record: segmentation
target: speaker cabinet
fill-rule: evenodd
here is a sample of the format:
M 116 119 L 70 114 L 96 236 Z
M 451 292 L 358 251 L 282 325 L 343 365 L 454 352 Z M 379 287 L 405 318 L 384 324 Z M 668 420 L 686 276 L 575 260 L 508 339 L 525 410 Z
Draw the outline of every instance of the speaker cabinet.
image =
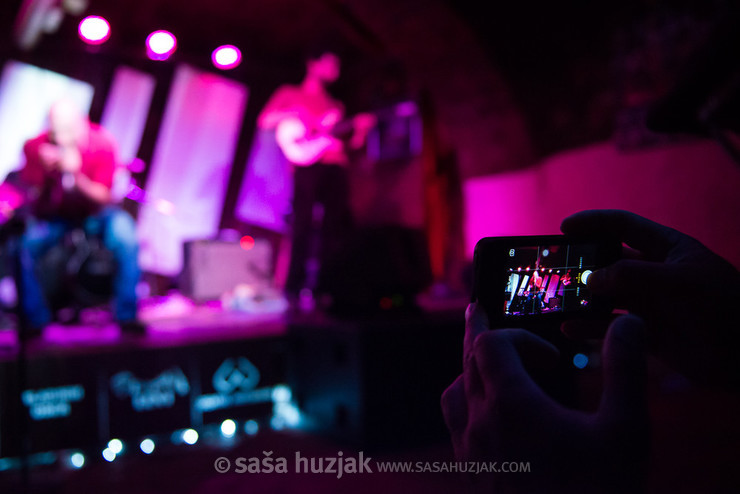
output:
M 201 240 L 186 242 L 184 246 L 184 265 L 181 277 L 181 289 L 184 294 L 197 301 L 203 301 L 219 299 L 223 293 L 232 290 L 239 284 L 248 284 L 258 291 L 271 287 L 273 278 L 272 265 L 272 254 L 269 241 L 257 238 L 253 244 L 243 246 L 238 242 L 230 242 L 211 240 Z

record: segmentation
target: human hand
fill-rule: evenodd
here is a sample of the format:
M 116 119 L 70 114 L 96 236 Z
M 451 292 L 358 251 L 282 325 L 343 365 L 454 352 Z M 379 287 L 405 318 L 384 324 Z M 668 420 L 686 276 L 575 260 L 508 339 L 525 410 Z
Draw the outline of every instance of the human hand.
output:
M 536 493 L 578 493 L 639 492 L 643 489 L 648 455 L 648 422 L 645 385 L 645 330 L 643 322 L 635 316 L 622 316 L 610 324 L 603 349 L 604 389 L 598 411 L 590 413 L 567 409 L 548 396 L 531 378 L 530 373 L 553 368 L 559 352 L 549 343 L 532 333 L 521 329 L 488 330 L 488 322 L 483 310 L 472 304 L 466 314 L 463 373 L 442 395 L 442 410 L 451 435 L 456 457 L 460 461 L 507 462 L 530 462 L 530 472 L 482 474 L 469 477 L 477 492 Z
M 321 118 L 319 122 L 320 127 L 326 129 L 330 129 L 335 125 L 341 120 L 342 114 L 341 110 L 333 108 L 326 111 Z
M 350 148 L 354 149 L 358 149 L 364 145 L 369 132 L 377 124 L 377 118 L 372 113 L 359 113 L 352 119 L 353 127 L 353 133 L 350 139 L 349 144 Z
M 61 159 L 62 153 L 61 148 L 54 144 L 45 142 L 40 144 L 38 149 L 40 161 L 45 170 L 51 170 L 56 169 L 57 165 Z
M 612 234 L 629 246 L 625 251 L 625 258 L 608 267 L 596 271 L 589 277 L 588 286 L 593 294 L 613 299 L 617 308 L 625 309 L 643 318 L 647 324 L 652 349 L 657 356 L 687 376 L 700 382 L 727 385 L 737 388 L 740 383 L 740 333 L 736 315 L 740 296 L 740 273 L 731 264 L 712 252 L 692 237 L 629 212 L 617 210 L 593 210 L 576 213 L 562 221 L 561 229 L 564 233 L 574 235 L 589 235 Z M 574 321 L 563 324 L 562 331 L 570 336 L 593 336 L 594 328 L 592 324 Z
M 60 161 L 58 163 L 59 170 L 64 173 L 76 173 L 81 170 L 82 158 L 79 149 L 75 146 L 63 148 Z

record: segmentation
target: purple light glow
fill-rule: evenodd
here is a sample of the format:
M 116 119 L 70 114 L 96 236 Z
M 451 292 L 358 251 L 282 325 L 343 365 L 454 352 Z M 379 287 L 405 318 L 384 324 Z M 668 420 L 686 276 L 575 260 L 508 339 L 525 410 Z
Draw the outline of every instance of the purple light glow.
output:
M 241 63 L 241 53 L 239 49 L 232 45 L 222 45 L 214 50 L 212 53 L 212 61 L 214 66 L 222 70 L 226 70 L 234 68 Z
M 176 51 L 177 43 L 175 36 L 171 33 L 165 30 L 159 30 L 153 32 L 148 36 L 146 41 L 148 57 L 153 60 L 162 61 L 167 59 Z
M 79 23 L 78 30 L 79 37 L 85 42 L 92 45 L 98 45 L 103 43 L 109 39 L 110 35 L 110 26 L 107 20 L 99 16 L 93 15 L 86 17 Z

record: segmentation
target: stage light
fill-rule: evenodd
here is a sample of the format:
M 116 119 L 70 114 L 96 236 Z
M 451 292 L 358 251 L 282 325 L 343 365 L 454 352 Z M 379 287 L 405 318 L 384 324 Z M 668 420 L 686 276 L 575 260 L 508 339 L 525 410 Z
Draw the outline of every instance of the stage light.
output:
M 109 462 L 113 462 L 114 461 L 116 457 L 116 453 L 114 452 L 109 448 L 105 448 L 102 453 L 103 458 L 107 461 Z
M 547 257 L 549 255 L 550 251 L 548 249 L 544 249 L 542 252 L 542 256 L 545 257 Z
M 157 211 L 162 214 L 166 216 L 172 216 L 175 212 L 175 207 L 173 203 L 165 199 L 159 199 L 154 202 L 154 206 Z
M 222 70 L 227 70 L 237 67 L 241 62 L 241 53 L 239 49 L 232 45 L 222 45 L 214 50 L 212 53 L 212 61 L 214 66 Z
M 284 417 L 283 417 L 279 415 L 273 415 L 273 416 L 270 421 L 270 425 L 273 430 L 279 431 L 284 429 L 286 425 Z
M 292 393 L 291 388 L 285 385 L 277 385 L 273 387 L 272 394 L 272 398 L 273 402 L 289 402 L 292 397 Z
M 259 424 L 254 420 L 249 420 L 245 423 L 244 427 L 245 433 L 251 436 L 256 434 L 259 430 Z
M 110 26 L 107 20 L 99 16 L 92 15 L 82 19 L 78 26 L 78 36 L 85 42 L 92 45 L 98 45 L 103 43 L 109 39 L 110 35 Z
M 152 453 L 153 452 L 155 448 L 155 444 L 153 440 L 148 438 L 145 439 L 140 442 L 140 448 L 143 453 L 148 455 Z
M 252 236 L 246 235 L 240 238 L 240 245 L 242 249 L 246 250 L 250 250 L 254 247 L 255 243 L 255 239 Z
M 274 405 L 273 416 L 271 420 L 271 424 L 273 428 L 279 430 L 288 427 L 297 427 L 301 422 L 301 412 L 296 406 L 290 403 L 278 403 Z
M 198 432 L 193 429 L 188 429 L 182 432 L 182 440 L 186 443 L 190 445 L 192 445 L 196 444 L 199 438 Z
M 233 419 L 225 419 L 221 424 L 220 428 L 222 436 L 229 438 L 234 436 L 236 432 L 237 426 Z
M 573 360 L 573 365 L 578 368 L 580 369 L 584 369 L 588 364 L 589 360 L 587 356 L 581 353 L 578 353 L 574 355 Z
M 171 33 L 165 30 L 159 30 L 154 32 L 153 32 L 148 36 L 146 41 L 148 57 L 153 60 L 162 61 L 167 59 L 176 51 L 177 43 L 175 36 Z
M 121 440 L 117 439 L 111 439 L 108 444 L 108 448 L 116 455 L 120 454 L 123 450 L 123 444 Z
M 79 452 L 74 452 L 70 457 L 70 463 L 74 468 L 78 469 L 83 467 L 85 463 L 85 455 Z

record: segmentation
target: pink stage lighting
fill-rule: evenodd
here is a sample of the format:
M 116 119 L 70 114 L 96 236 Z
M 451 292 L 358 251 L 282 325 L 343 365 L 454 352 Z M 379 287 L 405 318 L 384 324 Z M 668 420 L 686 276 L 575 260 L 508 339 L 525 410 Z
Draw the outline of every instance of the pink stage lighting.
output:
M 86 17 L 79 23 L 78 30 L 79 37 L 86 43 L 93 45 L 98 45 L 104 43 L 110 36 L 110 26 L 107 20 L 99 16 L 92 15 Z
M 214 50 L 212 53 L 212 61 L 215 67 L 224 70 L 232 69 L 240 64 L 241 60 L 241 53 L 239 49 L 232 45 L 222 45 Z
M 148 36 L 146 41 L 147 49 L 147 54 L 150 59 L 160 61 L 168 59 L 175 51 L 177 46 L 177 42 L 175 36 L 171 33 L 165 30 L 159 30 L 154 32 L 153 32 Z

